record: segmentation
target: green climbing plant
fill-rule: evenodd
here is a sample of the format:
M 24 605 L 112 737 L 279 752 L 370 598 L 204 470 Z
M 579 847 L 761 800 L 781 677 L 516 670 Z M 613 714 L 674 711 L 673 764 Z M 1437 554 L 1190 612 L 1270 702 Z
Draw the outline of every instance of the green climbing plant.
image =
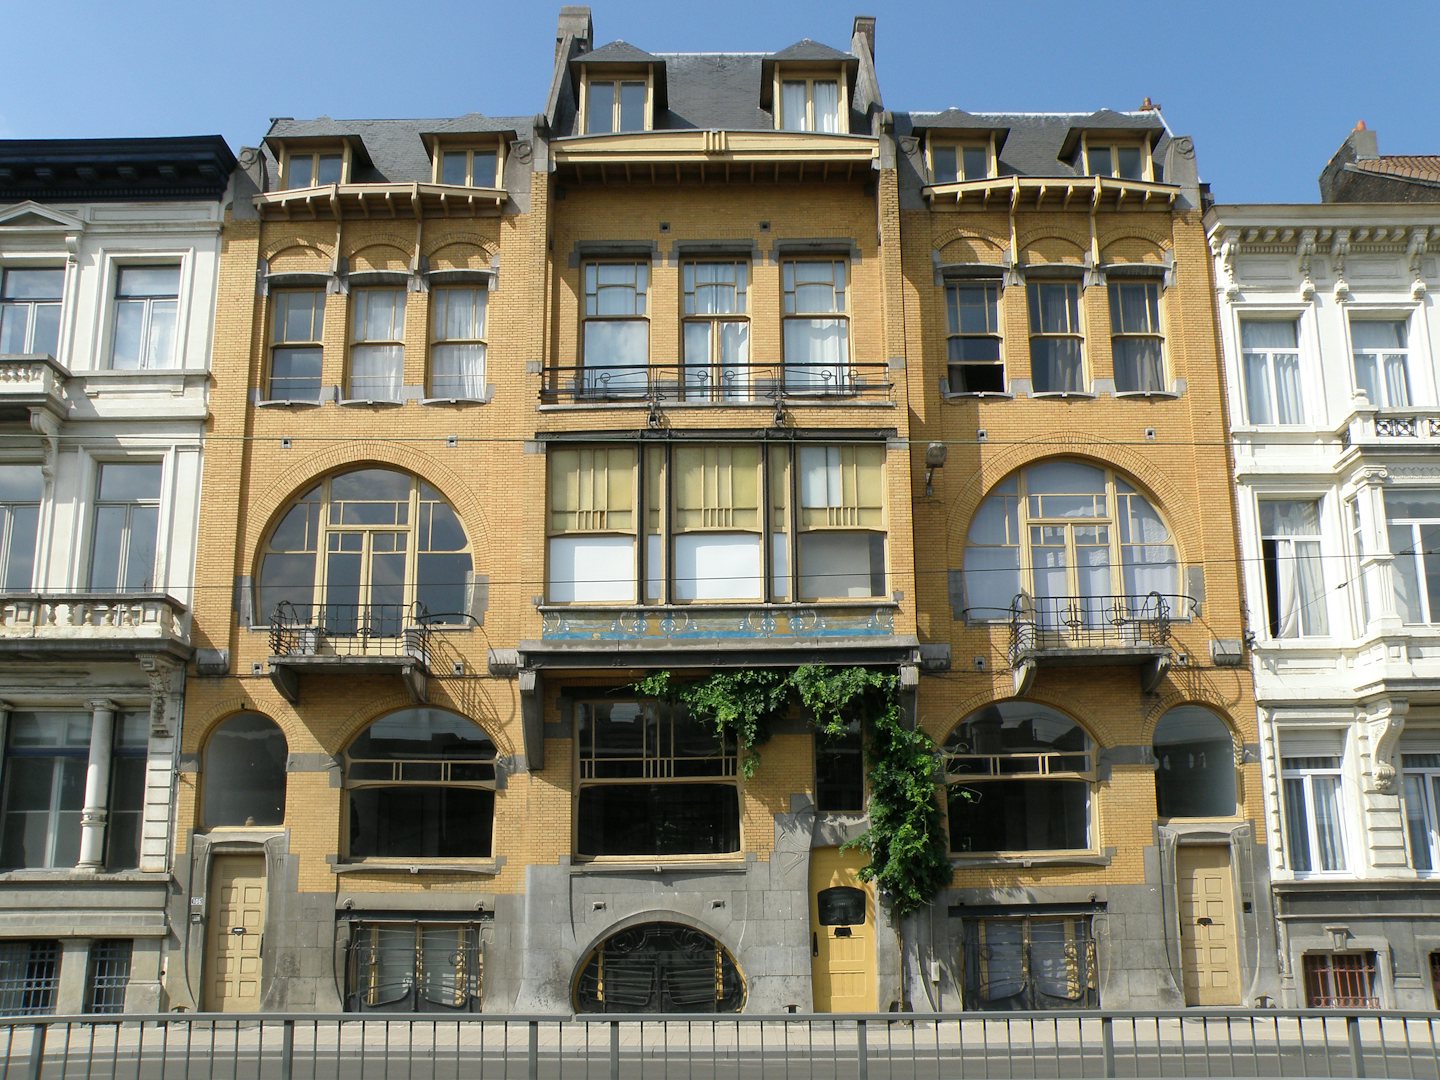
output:
M 682 682 L 663 670 L 652 673 L 631 686 L 637 694 L 677 703 L 712 728 L 718 738 L 734 741 L 741 755 L 741 771 L 749 779 L 759 763 L 758 747 L 769 739 L 772 725 L 798 702 L 821 734 L 842 735 L 853 717 L 859 716 L 866 727 L 870 773 L 869 827 L 849 845 L 865 849 L 872 858 L 861 877 L 875 882 L 894 913 L 901 917 L 928 904 L 949 881 L 950 872 L 936 791 L 941 769 L 935 743 L 922 731 L 907 727 L 903 721 L 897 675 L 868 668 L 805 665 L 792 669 L 750 669 L 717 672 L 699 680 Z

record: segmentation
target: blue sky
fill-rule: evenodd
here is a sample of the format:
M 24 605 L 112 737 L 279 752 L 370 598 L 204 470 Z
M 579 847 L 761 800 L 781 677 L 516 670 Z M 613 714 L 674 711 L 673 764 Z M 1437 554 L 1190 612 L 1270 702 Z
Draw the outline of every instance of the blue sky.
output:
M 806 36 L 844 49 L 855 13 L 878 17 L 878 72 L 887 106 L 923 110 L 954 105 L 974 111 L 1085 111 L 1102 107 L 1133 110 L 1147 95 L 1162 106 L 1172 129 L 1195 137 L 1201 173 L 1221 202 L 1314 202 L 1317 174 L 1359 118 L 1378 133 L 1382 154 L 1440 153 L 1434 55 L 1440 35 L 1440 2 L 1430 0 L 1214 0 L 1207 4 L 1128 0 L 920 0 L 916 2 L 727 0 L 717 3 L 593 0 L 597 43 L 621 38 L 652 51 L 776 51 Z M 220 133 L 235 147 L 258 142 L 272 117 L 446 117 L 476 111 L 494 115 L 530 115 L 543 110 L 560 3 L 501 4 L 486 0 L 430 0 L 423 4 L 351 0 L 347 3 L 114 0 L 8 0 L 5 88 L 0 94 L 0 138 L 27 138 Z

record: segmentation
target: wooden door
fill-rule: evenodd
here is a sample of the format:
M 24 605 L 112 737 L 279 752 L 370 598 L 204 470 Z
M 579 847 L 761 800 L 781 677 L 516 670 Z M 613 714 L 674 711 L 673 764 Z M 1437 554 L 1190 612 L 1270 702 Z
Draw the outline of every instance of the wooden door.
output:
M 836 847 L 811 850 L 809 904 L 811 929 L 813 1005 L 816 1012 L 873 1012 L 876 1008 L 876 977 L 875 902 L 872 888 L 859 880 L 859 872 L 869 861 L 868 853 L 856 848 L 842 853 Z
M 1181 845 L 1177 850 L 1177 876 L 1181 950 L 1184 990 L 1187 1005 L 1204 1006 L 1238 1005 L 1240 992 L 1233 880 L 1228 846 L 1199 846 Z
M 226 855 L 214 858 L 209 893 L 204 974 L 204 1009 L 218 1012 L 258 1012 L 260 1008 L 263 932 L 265 917 L 265 872 L 263 855 Z

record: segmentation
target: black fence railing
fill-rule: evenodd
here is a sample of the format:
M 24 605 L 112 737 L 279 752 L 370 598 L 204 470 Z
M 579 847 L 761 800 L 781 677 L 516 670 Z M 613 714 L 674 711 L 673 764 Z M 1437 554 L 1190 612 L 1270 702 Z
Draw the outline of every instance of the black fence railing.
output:
M 780 363 L 715 364 L 571 365 L 549 367 L 543 371 L 540 395 L 542 403 L 591 403 L 647 401 L 655 403 L 692 402 L 716 404 L 733 403 L 773 403 L 778 401 L 835 398 L 888 402 L 893 390 L 888 363 L 841 361 L 820 364 Z
M 423 659 L 428 653 L 430 635 L 429 616 L 422 604 L 301 604 L 283 601 L 275 608 L 270 621 L 270 655 L 281 657 L 320 656 L 411 656 Z
M 681 1077 L 703 1080 L 784 1077 L 802 1080 L 990 1080 L 998 1078 L 1285 1077 L 1390 1077 L 1396 1080 L 1440 1080 L 1440 1013 L 1327 1010 L 1292 1011 L 1231 1009 L 1156 1012 L 1070 1011 L 976 1014 L 522 1015 L 433 1013 L 402 1016 L 263 1014 L 187 1014 L 0 1018 L 0 1079 L 185 1077 L 268 1078 L 529 1078 L 557 1080 Z
M 1193 598 L 1152 592 L 1144 595 L 1032 596 L 1020 592 L 1013 600 L 1010 613 L 1010 653 L 1012 662 L 1038 651 L 1057 649 L 1104 649 L 1122 647 L 1147 647 L 1163 651 L 1170 647 L 1173 611 L 1179 608 L 1188 617 L 1194 606 Z

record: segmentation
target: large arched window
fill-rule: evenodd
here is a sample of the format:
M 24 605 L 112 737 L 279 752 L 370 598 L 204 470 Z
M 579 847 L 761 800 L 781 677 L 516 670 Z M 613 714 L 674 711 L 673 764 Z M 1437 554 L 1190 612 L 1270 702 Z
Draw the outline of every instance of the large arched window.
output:
M 245 826 L 279 826 L 284 822 L 288 747 L 284 735 L 273 721 L 258 713 L 248 712 L 235 715 L 222 722 L 210 736 L 205 746 L 203 780 L 203 822 L 208 827 Z
M 703 932 L 679 924 L 653 923 L 627 929 L 613 935 L 596 948 L 582 968 L 575 992 L 575 1010 L 587 1013 L 739 1012 L 744 1000 L 744 983 L 731 955 L 720 943 Z
M 496 778 L 494 744 L 478 725 L 456 714 L 437 709 L 415 708 L 394 712 L 374 722 L 353 741 L 344 756 L 345 782 L 348 798 L 348 848 L 351 858 L 487 858 L 491 856 Z
M 951 850 L 958 853 L 1069 850 L 1088 850 L 1093 846 L 1090 827 L 1090 794 L 1094 779 L 1095 749 L 1092 740 L 1076 722 L 1050 707 L 1012 699 L 984 706 L 959 723 L 944 745 Z
M 1101 598 L 1143 597 L 1151 593 L 1178 594 L 1179 573 L 1176 549 L 1167 526 L 1154 506 L 1115 471 L 1072 460 L 1056 460 L 1036 464 L 1013 474 L 997 485 L 981 504 L 970 526 L 965 557 L 966 604 L 972 618 L 1001 618 L 1009 615 L 1016 596 L 1023 592 L 1034 598 L 1042 621 L 1072 598 L 1083 598 L 1086 615 L 1102 622 L 1108 606 Z
M 330 476 L 304 493 L 285 511 L 264 546 L 259 572 L 260 617 L 268 622 L 284 604 L 286 612 L 301 624 L 319 623 L 332 635 L 396 636 L 413 615 L 429 625 L 463 622 L 468 611 L 474 571 L 466 537 L 456 512 L 434 487 L 407 473 L 381 468 L 370 468 Z
M 1197 706 L 1180 706 L 1166 713 L 1156 728 L 1153 747 L 1157 764 L 1156 781 L 1158 817 L 1230 817 L 1236 813 L 1237 800 L 1235 746 L 1230 730 L 1222 720 L 1207 709 Z

